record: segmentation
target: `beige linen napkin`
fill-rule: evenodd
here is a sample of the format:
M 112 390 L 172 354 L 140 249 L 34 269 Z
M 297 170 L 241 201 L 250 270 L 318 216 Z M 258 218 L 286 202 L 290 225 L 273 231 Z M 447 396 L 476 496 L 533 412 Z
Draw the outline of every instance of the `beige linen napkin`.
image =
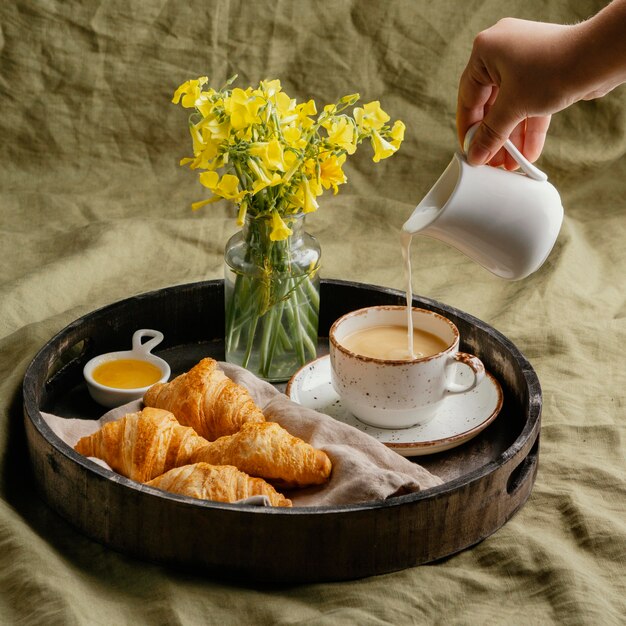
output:
M 330 482 L 322 486 L 290 491 L 286 495 L 292 499 L 294 506 L 324 506 L 384 500 L 392 496 L 425 490 L 442 484 L 441 480 L 419 465 L 399 455 L 373 438 L 357 429 L 318 412 L 295 403 L 274 387 L 241 367 L 226 363 L 219 363 L 226 376 L 247 389 L 268 420 L 276 422 L 289 432 L 325 452 L 331 459 L 333 466 Z M 49 426 L 64 442 L 73 447 L 80 438 L 95 432 L 106 423 L 122 417 L 127 413 L 142 409 L 142 401 L 135 401 L 107 412 L 98 420 L 67 419 L 49 414 L 42 414 Z M 248 503 L 261 503 L 263 499 L 255 498 L 244 501 Z

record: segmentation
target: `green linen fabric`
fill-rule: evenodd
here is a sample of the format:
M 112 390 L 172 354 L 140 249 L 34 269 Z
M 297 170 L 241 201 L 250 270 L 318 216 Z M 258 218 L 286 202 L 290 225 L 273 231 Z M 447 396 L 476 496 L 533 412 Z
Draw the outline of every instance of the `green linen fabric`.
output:
M 233 209 L 222 202 L 192 213 L 189 204 L 207 195 L 194 174 L 177 163 L 191 152 L 185 111 L 169 102 L 177 85 L 204 74 L 217 86 L 235 73 L 241 86 L 279 77 L 290 96 L 325 103 L 358 90 L 364 102 L 379 99 L 384 109 L 407 124 L 406 142 L 395 157 L 374 165 L 367 145 L 347 164 L 348 183 L 337 196 L 323 196 L 320 209 L 306 223 L 323 248 L 323 275 L 403 289 L 398 229 L 450 160 L 456 145 L 455 123 L 456 89 L 476 33 L 507 15 L 543 21 L 576 22 L 602 8 L 603 1 L 389 0 L 254 0 L 142 0 L 3 0 L 0 5 L 0 622 L 4 624 L 264 624 L 622 624 L 625 618 L 626 490 L 625 376 L 626 88 L 618 88 L 601 100 L 577 104 L 555 116 L 540 164 L 562 195 L 566 216 L 556 247 L 541 271 L 518 283 L 499 280 L 447 246 L 426 238 L 413 244 L 413 291 L 471 313 L 507 335 L 531 361 L 542 384 L 544 405 L 538 477 L 529 501 L 505 526 L 475 547 L 437 563 L 355 581 L 287 587 L 224 583 L 219 577 L 177 572 L 115 553 L 79 534 L 38 499 L 29 466 L 22 420 L 21 383 L 27 365 L 51 335 L 94 308 L 140 293 L 176 284 L 221 277 L 223 244 L 236 229 Z

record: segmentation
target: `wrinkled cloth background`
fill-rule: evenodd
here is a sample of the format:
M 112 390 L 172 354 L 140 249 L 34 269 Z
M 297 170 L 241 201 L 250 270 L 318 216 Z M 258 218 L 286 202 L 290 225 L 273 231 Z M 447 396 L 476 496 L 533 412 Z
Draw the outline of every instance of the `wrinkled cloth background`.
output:
M 625 616 L 626 484 L 624 415 L 626 116 L 626 87 L 619 88 L 599 101 L 578 104 L 555 116 L 540 164 L 561 193 L 566 215 L 557 245 L 543 269 L 522 282 L 504 283 L 443 244 L 426 239 L 413 245 L 413 291 L 478 316 L 509 337 L 531 361 L 542 383 L 544 404 L 539 474 L 529 501 L 503 528 L 475 547 L 435 564 L 351 582 L 288 587 L 226 584 L 218 579 L 177 572 L 115 553 L 77 533 L 38 498 L 29 470 L 22 422 L 21 381 L 29 361 L 53 334 L 92 309 L 139 293 L 176 284 L 221 277 L 223 244 L 236 229 L 233 209 L 218 203 L 193 214 L 189 205 L 205 195 L 194 174 L 177 163 L 191 152 L 185 111 L 169 103 L 174 90 L 182 81 L 206 74 L 216 86 L 237 72 L 242 87 L 264 78 L 280 78 L 287 93 L 301 101 L 312 97 L 321 105 L 358 90 L 364 102 L 379 98 L 385 111 L 407 123 L 407 138 L 398 155 L 375 166 L 365 145 L 346 166 L 349 182 L 337 196 L 327 196 L 306 223 L 323 247 L 323 276 L 403 288 L 398 229 L 444 168 L 457 146 L 454 122 L 457 84 L 476 33 L 507 15 L 545 21 L 572 22 L 586 18 L 605 5 L 600 1 L 546 3 L 539 0 L 401 1 L 245 1 L 2 0 L 0 12 L 0 622 L 7 624 L 182 624 L 294 623 L 619 624 Z

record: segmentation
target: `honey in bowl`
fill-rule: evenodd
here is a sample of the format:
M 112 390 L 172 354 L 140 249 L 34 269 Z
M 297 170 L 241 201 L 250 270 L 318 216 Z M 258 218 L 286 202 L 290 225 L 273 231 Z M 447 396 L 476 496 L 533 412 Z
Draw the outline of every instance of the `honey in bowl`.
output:
M 163 374 L 161 370 L 153 364 L 139 359 L 116 359 L 103 362 L 94 369 L 92 375 L 94 381 L 104 386 L 120 389 L 135 389 L 147 387 L 159 381 Z

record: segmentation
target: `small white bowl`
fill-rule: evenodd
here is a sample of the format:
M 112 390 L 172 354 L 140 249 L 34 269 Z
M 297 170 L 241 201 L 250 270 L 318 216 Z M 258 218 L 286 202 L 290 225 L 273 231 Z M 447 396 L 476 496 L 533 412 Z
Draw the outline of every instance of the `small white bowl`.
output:
M 146 329 L 140 329 L 133 334 L 131 350 L 106 353 L 95 357 L 88 361 L 82 370 L 91 397 L 99 404 L 108 408 L 113 408 L 134 400 L 142 398 L 151 385 L 139 388 L 118 388 L 102 385 L 94 380 L 93 375 L 95 368 L 105 362 L 123 359 L 133 359 L 147 362 L 157 367 L 161 372 L 161 376 L 157 382 L 166 382 L 171 374 L 170 367 L 166 361 L 154 355 L 149 352 L 163 340 L 164 336 L 160 331 Z M 142 344 L 143 337 L 152 337 L 149 341 Z

